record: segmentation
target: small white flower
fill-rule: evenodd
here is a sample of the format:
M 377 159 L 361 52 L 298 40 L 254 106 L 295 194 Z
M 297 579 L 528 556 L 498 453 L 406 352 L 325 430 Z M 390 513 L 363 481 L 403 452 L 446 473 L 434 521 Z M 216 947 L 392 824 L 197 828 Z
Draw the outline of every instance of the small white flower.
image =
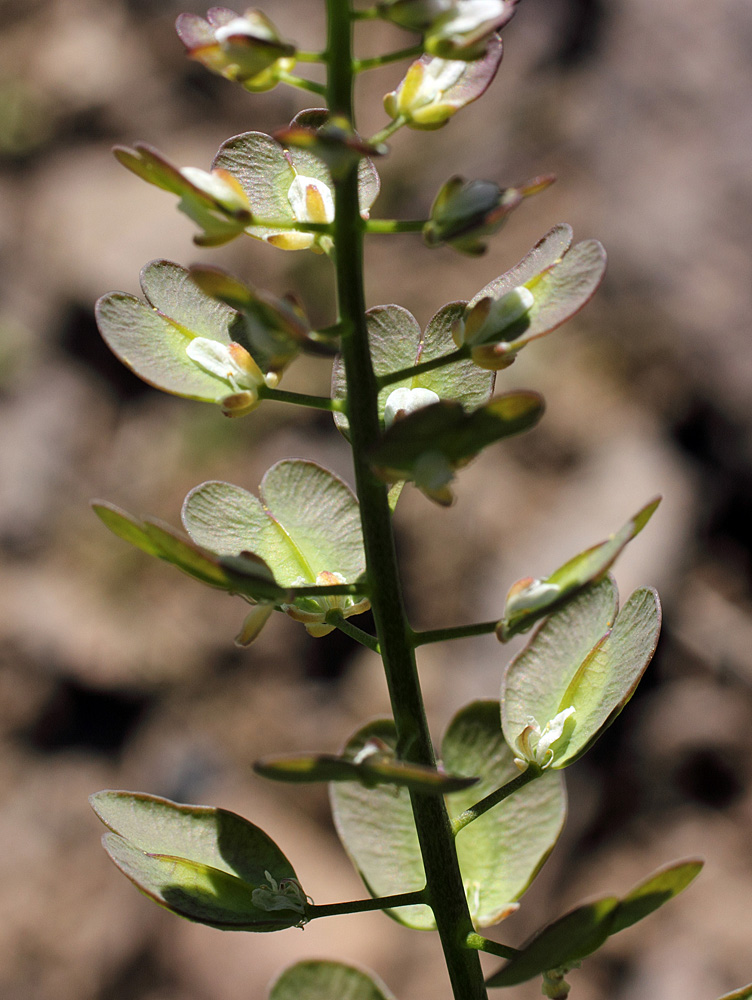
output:
M 440 397 L 432 390 L 419 387 L 411 389 L 403 386 L 392 391 L 387 398 L 384 410 L 384 417 L 385 429 L 389 429 L 396 419 L 400 419 L 411 413 L 440 401 Z
M 421 81 L 410 101 L 410 111 L 431 103 L 436 103 L 441 100 L 445 92 L 458 82 L 463 73 L 467 70 L 467 63 L 463 61 L 435 58 L 430 60 L 427 64 L 423 64 L 423 73 Z
M 536 720 L 531 717 L 517 740 L 517 746 L 521 756 L 514 759 L 515 765 L 522 771 L 526 770 L 527 766 L 532 763 L 543 769 L 547 769 L 553 763 L 555 754 L 551 746 L 562 736 L 566 722 L 575 712 L 575 708 L 570 706 L 560 712 L 545 725 L 542 730 Z
M 473 32 L 485 24 L 503 15 L 505 10 L 505 3 L 501 0 L 457 0 L 454 11 L 447 19 L 442 26 L 448 33 L 457 34 L 463 34 Z
M 459 347 L 466 343 L 475 346 L 494 343 L 505 343 L 503 334 L 529 313 L 535 302 L 533 294 L 524 286 L 518 286 L 496 299 L 491 296 L 483 297 L 473 306 L 467 310 L 463 318 L 458 321 L 452 332 Z
M 244 390 L 253 390 L 265 380 L 263 375 L 251 356 L 242 346 L 233 342 L 227 345 L 211 339 L 202 337 L 196 337 L 185 346 L 188 357 L 211 374 L 228 382 L 235 393 Z
M 369 610 L 371 604 L 367 598 L 357 601 L 350 595 L 332 594 L 319 596 L 300 598 L 296 604 L 282 604 L 281 609 L 295 620 L 304 624 L 309 634 L 314 637 L 323 637 L 334 630 L 334 626 L 327 623 L 326 618 L 329 612 L 335 610 L 340 612 L 344 618 L 359 614 Z M 338 572 L 323 571 L 316 576 L 316 586 L 335 586 L 348 583 L 346 578 Z M 300 576 L 291 585 L 292 587 L 309 586 L 311 582 Z
M 297 879 L 291 878 L 281 879 L 278 883 L 269 872 L 265 870 L 264 875 L 268 883 L 260 886 L 252 891 L 252 901 L 255 906 L 266 911 L 291 910 L 304 916 L 306 905 L 309 901 Z
M 246 17 L 237 17 L 226 24 L 216 28 L 214 32 L 215 40 L 221 45 L 225 45 L 232 36 L 243 35 L 256 39 L 262 39 L 270 41 L 276 41 L 277 37 L 270 27 L 259 20 L 256 24 Z
M 517 584 L 511 589 L 506 601 L 505 616 L 508 617 L 523 611 L 534 611 L 551 603 L 560 594 L 560 588 L 557 584 L 545 583 L 537 579 L 532 579 L 528 584 L 517 591 Z
M 328 185 L 318 179 L 297 174 L 294 179 L 289 189 L 287 197 L 296 220 L 303 223 L 331 223 L 335 216 L 335 209 L 333 195 Z

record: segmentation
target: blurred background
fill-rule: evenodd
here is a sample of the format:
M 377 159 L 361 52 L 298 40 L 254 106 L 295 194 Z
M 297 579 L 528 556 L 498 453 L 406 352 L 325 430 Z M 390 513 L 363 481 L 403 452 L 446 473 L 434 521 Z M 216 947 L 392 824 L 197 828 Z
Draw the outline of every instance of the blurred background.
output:
M 87 507 L 92 496 L 177 524 L 183 495 L 204 479 L 223 478 L 254 490 L 266 468 L 283 457 L 312 458 L 351 479 L 348 450 L 326 416 L 269 403 L 244 421 L 225 421 L 215 408 L 160 395 L 130 374 L 99 341 L 91 310 L 96 297 L 113 288 L 137 292 L 140 267 L 153 258 L 216 263 L 277 294 L 296 289 L 319 324 L 333 321 L 328 262 L 240 240 L 218 251 L 200 251 L 172 198 L 123 171 L 108 152 L 114 142 L 150 141 L 175 162 L 207 168 L 220 142 L 235 132 L 277 128 L 311 101 L 289 88 L 251 96 L 186 60 L 172 27 L 177 12 L 205 8 L 171 0 L 0 0 L 0 971 L 4 1000 L 232 1000 L 261 997 L 280 969 L 302 957 L 337 957 L 375 968 L 401 1000 L 431 1000 L 449 994 L 435 937 L 401 929 L 380 914 L 331 919 L 263 938 L 215 931 L 179 920 L 147 902 L 106 860 L 86 796 L 103 787 L 128 788 L 235 809 L 264 828 L 282 846 L 317 903 L 356 897 L 363 891 L 334 835 L 324 789 L 275 786 L 252 775 L 252 760 L 271 751 L 337 750 L 357 725 L 388 710 L 377 658 L 338 634 L 317 641 L 279 614 L 249 651 L 232 646 L 246 605 L 202 587 L 111 537 Z M 566 0 L 525 0 L 505 33 L 506 56 L 491 92 L 438 132 L 396 135 L 374 216 L 420 217 L 453 172 L 510 184 L 553 171 L 558 184 L 522 207 L 479 262 L 423 248 L 417 236 L 373 237 L 369 244 L 368 304 L 397 301 L 424 322 L 447 300 L 466 299 L 517 261 L 552 224 L 567 220 L 578 238 L 600 237 L 610 254 L 609 272 L 594 302 L 569 326 L 527 350 L 496 386 L 539 388 L 548 400 L 548 414 L 534 433 L 488 451 L 460 475 L 457 505 L 445 512 L 406 489 L 395 519 L 413 625 L 424 628 L 498 617 L 509 585 L 521 575 L 541 575 L 617 528 L 656 492 L 665 502 L 615 570 L 623 595 L 644 582 L 660 587 L 666 621 L 659 651 L 628 711 L 568 777 L 571 813 L 565 833 L 520 911 L 498 933 L 512 945 L 586 895 L 624 892 L 659 865 L 677 857 L 702 855 L 706 871 L 687 893 L 650 920 L 620 935 L 570 978 L 578 1000 L 709 1000 L 752 979 L 752 347 L 750 343 L 752 227 L 752 5 L 743 0 Z M 508 650 L 486 637 L 421 649 L 419 664 L 436 740 L 458 706 L 474 698 L 496 698 Z M 277 0 L 267 10 L 284 35 L 310 49 L 324 42 L 321 3 Z M 402 78 L 399 64 L 362 79 L 360 128 L 366 135 L 385 124 L 380 98 Z M 364 55 L 407 45 L 411 36 L 376 22 L 358 32 Z M 329 366 L 317 361 L 292 367 L 284 387 L 327 393 Z M 539 996 L 537 982 L 511 990 L 515 1000 Z

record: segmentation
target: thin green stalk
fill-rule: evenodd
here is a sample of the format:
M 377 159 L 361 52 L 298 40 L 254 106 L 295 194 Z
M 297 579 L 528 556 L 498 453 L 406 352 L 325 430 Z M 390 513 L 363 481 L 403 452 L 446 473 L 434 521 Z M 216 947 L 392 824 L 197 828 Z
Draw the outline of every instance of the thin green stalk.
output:
M 407 120 L 405 117 L 400 115 L 394 119 L 383 128 L 369 138 L 369 143 L 376 146 L 385 141 L 406 124 Z
M 353 169 L 335 184 L 335 229 L 337 296 L 348 397 L 348 415 L 357 489 L 360 505 L 371 602 L 397 731 L 399 759 L 435 767 L 435 757 L 428 729 L 409 628 L 403 602 L 386 486 L 374 476 L 366 457 L 381 435 L 377 405 L 378 387 L 371 362 L 366 321 L 363 270 L 363 221 L 359 215 L 357 172 Z M 473 931 L 448 815 L 442 797 L 409 793 L 426 875 L 426 900 L 434 912 L 455 1000 L 485 1000 L 487 996 L 478 954 L 463 947 L 467 935 Z M 354 122 L 351 9 L 348 0 L 327 0 L 329 69 L 328 96 L 330 110 Z
M 421 43 L 380 56 L 359 60 L 355 60 L 353 68 L 356 74 L 365 71 L 382 67 L 391 63 L 413 57 L 420 56 L 423 52 L 423 47 Z
M 380 649 L 377 637 L 366 632 L 353 624 L 340 613 L 341 612 L 334 611 L 327 613 L 326 620 L 327 624 L 333 625 L 339 630 L 372 651 L 378 654 L 380 653 Z
M 343 411 L 344 407 L 342 400 L 334 400 L 328 397 L 324 397 L 273 388 L 262 385 L 258 389 L 259 398 L 272 401 L 283 402 L 305 407 L 336 412 Z
M 493 633 L 499 621 L 495 620 L 464 626 L 458 626 L 417 632 L 413 633 L 413 642 L 416 647 L 427 644 Z
M 351 11 L 349 15 L 353 21 L 360 20 L 371 20 L 376 19 L 380 16 L 378 8 L 374 6 L 366 9 Z
M 281 82 L 293 87 L 317 94 L 323 96 L 327 93 L 325 86 L 314 81 L 308 80 L 291 73 L 280 71 L 277 74 L 277 79 Z
M 466 940 L 466 947 L 498 956 L 503 958 L 510 959 L 514 957 L 519 953 L 517 949 L 488 939 L 477 933 L 470 933 Z
M 425 889 L 411 892 L 382 897 L 328 904 L 312 904 L 308 906 L 306 912 L 308 917 L 312 920 L 320 917 L 388 909 L 418 904 L 426 902 Z
M 426 220 L 406 220 L 384 219 L 371 219 L 366 222 L 365 227 L 365 231 L 370 234 L 414 233 L 422 231 L 425 224 Z
M 327 59 L 327 52 L 314 52 L 297 50 L 295 54 L 295 58 L 297 62 L 316 63 L 325 63 Z
M 455 818 L 452 825 L 455 835 L 470 823 L 477 819 L 495 806 L 542 774 L 542 769 L 533 764 L 528 764 L 527 768 L 511 781 L 497 789 Z
M 379 377 L 377 381 L 379 389 L 399 381 L 432 371 L 457 362 L 469 357 L 469 350 L 465 345 L 448 354 Z

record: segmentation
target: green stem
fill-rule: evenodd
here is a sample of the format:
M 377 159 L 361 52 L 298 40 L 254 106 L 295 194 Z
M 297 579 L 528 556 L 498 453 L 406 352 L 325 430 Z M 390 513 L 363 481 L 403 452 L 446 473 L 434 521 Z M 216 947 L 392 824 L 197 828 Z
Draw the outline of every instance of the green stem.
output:
M 384 219 L 374 219 L 366 221 L 365 228 L 366 233 L 371 234 L 412 233 L 422 231 L 425 224 L 426 220 L 406 220 Z
M 326 95 L 326 90 L 325 86 L 314 81 L 308 80 L 291 73 L 281 71 L 277 73 L 277 79 L 281 82 L 296 88 L 311 92 L 321 96 Z
M 339 612 L 333 611 L 327 614 L 326 619 L 327 624 L 333 625 L 339 630 L 375 653 L 380 654 L 380 649 L 377 637 L 371 635 L 353 624 Z
M 359 212 L 357 171 L 353 169 L 335 183 L 335 230 L 337 295 L 348 398 L 348 411 L 356 484 L 359 498 L 371 602 L 393 711 L 400 759 L 434 768 L 435 762 L 403 600 L 386 486 L 373 474 L 366 456 L 382 437 L 377 406 L 378 387 L 371 360 L 365 312 L 363 265 L 364 224 Z M 478 954 L 463 947 L 467 934 L 473 932 L 448 814 L 442 797 L 410 792 L 410 796 L 427 882 L 425 899 L 433 909 L 455 1000 L 486 1000 L 487 996 Z M 355 125 L 352 98 L 353 78 L 351 6 L 348 0 L 327 0 L 329 69 L 328 96 L 330 112 L 342 114 Z
M 300 406 L 333 412 L 344 411 L 344 403 L 340 400 L 334 400 L 328 397 L 323 397 L 273 388 L 263 385 L 258 387 L 258 394 L 260 399 L 288 403 Z
M 327 59 L 327 52 L 318 52 L 302 51 L 298 50 L 295 54 L 295 58 L 297 62 L 314 63 L 324 63 Z
M 476 950 L 483 951 L 503 958 L 510 959 L 514 957 L 520 952 L 516 949 L 488 939 L 477 933 L 472 933 L 467 936 L 466 942 L 466 947 Z
M 461 361 L 469 357 L 469 349 L 465 345 L 448 354 L 379 377 L 377 381 L 379 389 L 397 382 Z
M 542 774 L 542 770 L 534 764 L 528 764 L 527 769 L 511 781 L 497 789 L 455 818 L 452 825 L 455 835 L 470 823 L 477 819 L 492 808 Z
M 312 904 L 307 907 L 306 914 L 311 920 L 321 917 L 396 908 L 402 906 L 414 905 L 426 902 L 425 890 L 416 891 L 381 897 L 330 904 Z
M 408 119 L 400 115 L 394 119 L 388 124 L 369 138 L 368 142 L 372 145 L 376 146 L 385 141 L 406 124 Z
M 421 55 L 423 52 L 423 45 L 420 43 L 415 45 L 391 52 L 384 55 L 355 61 L 353 69 L 356 74 L 365 71 L 381 67 L 397 61 Z
M 499 621 L 494 620 L 465 626 L 460 626 L 416 632 L 412 635 L 415 647 L 427 644 L 493 633 Z
M 380 14 L 378 8 L 374 6 L 367 9 L 351 11 L 349 15 L 353 21 L 360 20 L 371 20 L 379 18 Z

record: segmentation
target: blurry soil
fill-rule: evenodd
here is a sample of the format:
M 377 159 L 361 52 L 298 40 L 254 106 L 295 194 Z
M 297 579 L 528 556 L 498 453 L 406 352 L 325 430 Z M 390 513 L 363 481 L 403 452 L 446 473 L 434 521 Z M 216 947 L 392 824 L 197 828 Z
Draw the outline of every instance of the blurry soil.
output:
M 250 651 L 232 646 L 245 606 L 194 583 L 111 537 L 88 510 L 94 495 L 176 524 L 184 494 L 199 481 L 221 477 L 254 490 L 265 469 L 282 457 L 311 457 L 350 479 L 348 448 L 326 418 L 270 403 L 244 421 L 224 421 L 215 409 L 161 395 L 119 365 L 99 340 L 91 310 L 96 297 L 112 288 L 137 292 L 139 268 L 154 257 L 216 263 L 277 294 L 297 289 L 318 324 L 332 322 L 327 261 L 239 240 L 216 252 L 192 245 L 192 227 L 167 196 L 122 170 L 108 152 L 114 142 L 150 141 L 178 163 L 207 167 L 220 141 L 237 132 L 278 128 L 308 102 L 295 91 L 247 95 L 185 60 L 171 24 L 183 5 L 159 0 L 0 0 L 0 883 L 0 997 L 18 1000 L 256 1000 L 284 966 L 304 957 L 337 957 L 373 967 L 401 1000 L 434 1000 L 449 993 L 434 936 L 403 930 L 380 914 L 335 919 L 261 938 L 227 934 L 183 922 L 147 902 L 106 860 L 85 797 L 103 787 L 129 788 L 236 809 L 269 832 L 293 860 L 307 890 L 320 903 L 364 892 L 335 837 L 324 790 L 270 785 L 251 774 L 253 759 L 272 752 L 337 749 L 359 724 L 389 709 L 377 660 L 341 635 L 313 641 L 292 621 L 277 615 Z M 487 452 L 460 475 L 457 504 L 446 512 L 406 489 L 395 519 L 412 622 L 422 628 L 498 617 L 515 578 L 545 574 L 573 553 L 607 536 L 657 492 L 666 498 L 653 521 L 616 567 L 622 593 L 646 582 L 661 590 L 666 620 L 659 652 L 630 707 L 583 762 L 569 771 L 570 817 L 566 832 L 520 910 L 498 933 L 512 945 L 586 895 L 623 892 L 665 861 L 700 854 L 707 862 L 699 882 L 657 916 L 614 939 L 571 978 L 576 1000 L 709 1000 L 752 979 L 752 352 L 750 344 L 752 229 L 752 5 L 739 0 L 603 0 L 525 0 L 505 34 L 505 59 L 492 91 L 440 131 L 395 136 L 374 215 L 418 218 L 452 173 L 512 183 L 553 171 L 559 183 L 520 209 L 478 262 L 421 247 L 418 237 L 374 237 L 369 247 L 368 304 L 398 301 L 424 322 L 446 301 L 465 299 L 510 266 L 555 222 L 569 221 L 578 238 L 599 237 L 611 255 L 605 286 L 581 317 L 522 355 L 496 386 L 540 388 L 549 410 L 536 432 Z M 436 739 L 460 704 L 497 696 L 507 652 L 490 636 L 421 650 L 420 669 Z M 269 11 L 284 33 L 312 48 L 323 41 L 322 5 L 305 0 L 277 0 Z M 401 79 L 394 65 L 362 81 L 363 133 L 383 126 L 380 97 Z M 327 393 L 329 369 L 317 361 L 293 367 L 284 384 L 291 389 Z M 374 21 L 360 26 L 363 52 L 403 46 L 406 36 Z M 519 1000 L 540 995 L 534 982 L 509 994 Z

